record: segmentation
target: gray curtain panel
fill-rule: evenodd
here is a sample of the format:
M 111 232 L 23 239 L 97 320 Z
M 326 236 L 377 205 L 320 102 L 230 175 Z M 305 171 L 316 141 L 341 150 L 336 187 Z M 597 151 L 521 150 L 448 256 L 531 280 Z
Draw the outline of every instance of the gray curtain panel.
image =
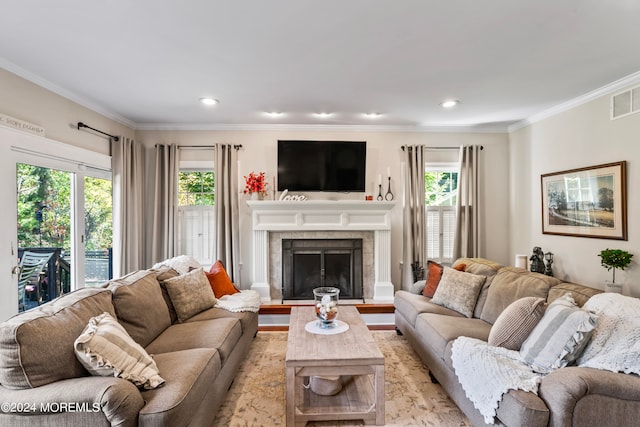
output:
M 133 271 L 145 268 L 145 247 L 144 230 L 145 218 L 145 176 L 144 147 L 130 138 L 120 137 L 118 141 L 111 141 L 113 194 L 113 220 L 114 224 L 113 237 L 114 256 L 113 261 L 113 272 L 115 278 Z
M 475 145 L 473 146 L 461 146 L 459 159 L 460 167 L 458 179 L 458 191 L 456 219 L 457 223 L 455 236 L 453 258 L 456 259 L 462 257 L 477 257 L 481 256 L 479 252 L 479 242 L 480 232 L 479 227 L 481 222 L 480 214 L 481 210 L 479 204 L 480 200 L 479 196 L 480 182 L 479 157 L 482 147 Z
M 237 173 L 237 157 L 236 150 L 231 144 L 216 144 L 215 157 L 215 184 L 216 198 L 215 202 L 216 216 L 216 258 L 222 261 L 232 281 L 238 282 L 240 278 L 238 276 L 237 255 L 239 251 L 239 240 L 238 233 L 239 225 Z
M 158 143 L 155 147 L 155 169 L 152 231 L 151 262 L 153 264 L 177 255 L 177 231 L 176 220 L 178 175 L 179 171 L 179 151 L 176 144 L 164 145 Z
M 407 167 L 404 196 L 404 221 L 403 236 L 405 253 L 403 275 L 403 288 L 408 290 L 415 280 L 420 278 L 420 274 L 424 272 L 424 266 L 426 253 L 425 222 L 425 169 L 424 146 L 419 145 L 405 147 L 405 156 Z

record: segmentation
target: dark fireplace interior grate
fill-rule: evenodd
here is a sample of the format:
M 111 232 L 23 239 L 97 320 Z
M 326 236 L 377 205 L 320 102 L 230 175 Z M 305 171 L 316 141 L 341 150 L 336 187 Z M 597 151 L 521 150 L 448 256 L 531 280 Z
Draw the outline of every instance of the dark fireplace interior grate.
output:
M 362 266 L 362 239 L 282 239 L 282 289 L 283 299 L 313 299 L 313 289 L 322 286 L 332 286 L 340 289 L 340 299 L 361 299 L 363 295 Z

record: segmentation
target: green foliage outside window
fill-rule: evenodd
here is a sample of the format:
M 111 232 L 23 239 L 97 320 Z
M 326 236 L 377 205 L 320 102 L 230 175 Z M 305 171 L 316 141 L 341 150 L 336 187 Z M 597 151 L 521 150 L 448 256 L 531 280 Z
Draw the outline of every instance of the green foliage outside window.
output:
M 427 171 L 425 174 L 425 195 L 426 205 L 433 206 L 455 206 L 457 198 L 457 189 L 458 173 L 451 171 Z
M 100 250 L 112 247 L 113 226 L 112 213 L 112 184 L 111 180 L 91 177 L 85 177 L 84 194 L 85 192 L 85 250 Z
M 17 164 L 17 197 L 18 243 L 19 247 L 61 247 L 69 254 L 71 239 L 71 180 L 73 175 L 68 172 L 25 164 Z M 86 177 L 85 182 L 85 237 L 87 250 L 96 250 L 112 247 L 112 189 L 110 180 Z
M 22 164 L 17 164 L 17 171 L 18 233 L 18 246 L 23 247 L 59 247 L 70 250 L 71 227 L 70 222 L 70 204 L 71 190 L 70 173 L 51 169 Z
M 178 196 L 178 204 L 181 206 L 201 206 L 214 205 L 215 201 L 215 176 L 213 171 L 182 171 L 179 173 Z

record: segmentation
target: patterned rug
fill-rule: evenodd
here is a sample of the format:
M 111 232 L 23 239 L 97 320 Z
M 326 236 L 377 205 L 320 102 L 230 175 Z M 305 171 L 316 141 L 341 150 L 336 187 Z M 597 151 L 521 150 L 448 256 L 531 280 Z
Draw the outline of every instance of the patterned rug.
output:
M 404 337 L 397 336 L 395 331 L 373 331 L 372 333 L 385 358 L 385 413 L 386 426 L 471 426 L 470 422 L 449 398 L 440 386 L 431 382 L 428 371 Z M 251 347 L 250 352 L 218 413 L 214 426 L 252 426 L 285 426 L 285 404 L 284 363 L 287 340 L 287 332 L 259 332 Z M 360 426 L 364 425 L 360 420 L 323 422 L 309 422 L 306 426 Z

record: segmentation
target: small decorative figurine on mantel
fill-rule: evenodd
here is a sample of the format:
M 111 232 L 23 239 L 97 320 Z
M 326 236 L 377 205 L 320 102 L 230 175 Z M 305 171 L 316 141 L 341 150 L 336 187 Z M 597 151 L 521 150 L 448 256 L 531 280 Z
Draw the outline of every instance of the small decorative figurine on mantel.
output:
M 529 259 L 530 261 L 530 271 L 545 274 L 544 254 L 543 250 L 539 247 L 533 247 L 533 253 Z

